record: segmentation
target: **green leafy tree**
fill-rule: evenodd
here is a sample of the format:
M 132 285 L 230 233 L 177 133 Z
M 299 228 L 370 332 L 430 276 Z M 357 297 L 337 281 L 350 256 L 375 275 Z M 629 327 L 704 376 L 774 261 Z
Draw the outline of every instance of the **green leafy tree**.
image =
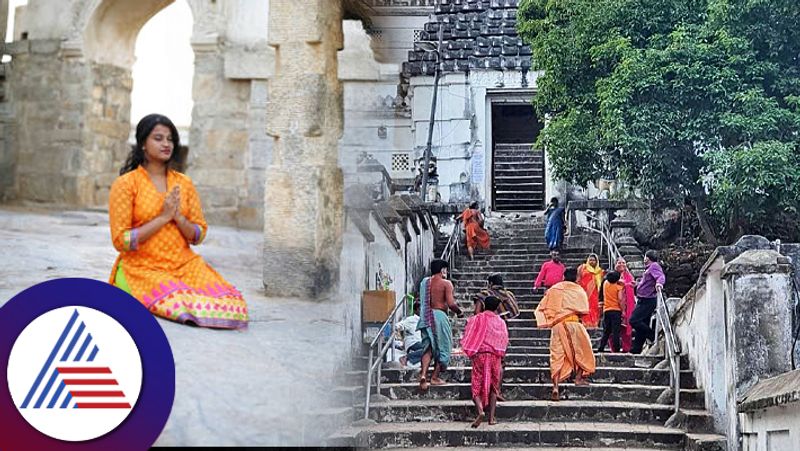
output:
M 711 189 L 711 204 L 715 217 L 726 219 L 725 227 L 737 236 L 746 231 L 764 235 L 775 234 L 793 241 L 800 241 L 800 230 L 797 226 L 798 208 L 800 208 L 800 157 L 791 144 L 774 141 L 762 141 L 752 146 L 746 145 L 724 151 L 713 151 L 703 155 L 706 161 L 705 180 Z
M 731 239 L 743 233 L 771 233 L 773 229 L 761 227 L 757 221 L 769 222 L 776 212 L 791 213 L 790 199 L 797 198 L 798 185 L 787 185 L 780 201 L 768 202 L 773 211 L 747 212 L 756 205 L 722 190 L 729 186 L 722 182 L 755 148 L 782 156 L 797 155 L 798 141 L 800 78 L 797 59 L 800 54 L 800 36 L 795 25 L 800 17 L 800 5 L 787 1 L 770 2 L 751 0 L 598 0 L 594 1 L 522 0 L 519 17 L 519 31 L 532 48 L 535 68 L 545 71 L 537 81 L 538 91 L 534 104 L 539 114 L 549 117 L 549 123 L 539 138 L 552 159 L 556 176 L 581 184 L 611 173 L 655 199 L 677 204 L 687 199 L 693 202 L 707 242 L 716 242 L 719 237 Z M 764 179 L 763 190 L 771 187 L 777 176 Z M 738 199 L 742 202 L 732 211 L 729 203 Z M 760 167 L 769 172 L 771 167 L 763 160 Z M 734 210 L 740 212 L 735 220 L 728 216 Z M 732 183 L 753 182 L 751 177 Z

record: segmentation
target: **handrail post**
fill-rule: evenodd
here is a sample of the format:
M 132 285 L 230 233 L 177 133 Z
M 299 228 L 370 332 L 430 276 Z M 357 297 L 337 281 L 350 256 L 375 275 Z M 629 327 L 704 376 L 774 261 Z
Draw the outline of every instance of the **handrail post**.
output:
M 680 355 L 674 352 L 675 366 L 676 370 L 675 371 L 675 391 L 674 408 L 676 413 L 678 413 L 680 408 Z
M 394 363 L 395 360 L 396 354 L 395 345 L 395 335 L 394 337 L 396 326 L 396 314 L 392 314 L 392 326 L 390 334 L 391 346 L 392 353 L 391 354 L 391 358 Z
M 376 393 L 380 394 L 381 387 L 381 383 L 383 360 L 384 356 L 383 347 L 383 334 L 382 331 L 378 343 L 379 354 L 378 361 L 376 387 Z
M 364 419 L 369 419 L 369 409 L 372 373 L 373 372 L 372 367 L 373 353 L 373 349 L 370 345 L 369 354 L 368 369 L 367 374 L 366 387 L 365 402 L 364 415 Z

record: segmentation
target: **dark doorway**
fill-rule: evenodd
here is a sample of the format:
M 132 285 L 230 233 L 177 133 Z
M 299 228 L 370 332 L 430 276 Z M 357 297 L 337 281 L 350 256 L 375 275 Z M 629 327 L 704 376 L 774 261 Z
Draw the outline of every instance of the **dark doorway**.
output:
M 492 130 L 493 170 L 492 184 L 493 192 L 493 211 L 530 211 L 539 210 L 544 207 L 545 188 L 544 173 L 544 154 L 542 149 L 534 149 L 534 144 L 543 125 L 536 116 L 532 106 L 528 102 L 498 103 L 492 102 Z

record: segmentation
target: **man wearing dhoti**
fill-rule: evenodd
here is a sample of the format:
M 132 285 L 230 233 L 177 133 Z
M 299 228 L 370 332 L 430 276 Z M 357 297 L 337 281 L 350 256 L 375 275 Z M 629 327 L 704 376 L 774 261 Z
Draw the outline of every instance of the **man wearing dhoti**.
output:
M 441 371 L 445 370 L 449 364 L 452 350 L 452 333 L 451 326 L 448 316 L 448 310 L 452 310 L 458 315 L 462 315 L 462 311 L 455 302 L 452 283 L 446 279 L 448 264 L 445 260 L 432 260 L 431 267 L 431 276 L 423 279 L 420 288 L 420 317 L 417 328 L 422 333 L 422 346 L 424 350 L 421 361 L 420 388 L 423 392 L 428 390 L 429 384 L 442 385 L 446 382 L 439 378 Z M 432 360 L 436 363 L 429 382 L 427 378 L 429 365 Z

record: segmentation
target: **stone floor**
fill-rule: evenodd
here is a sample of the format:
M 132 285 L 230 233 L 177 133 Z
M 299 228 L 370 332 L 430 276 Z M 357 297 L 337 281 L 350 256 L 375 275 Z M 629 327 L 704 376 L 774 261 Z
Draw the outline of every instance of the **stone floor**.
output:
M 311 445 L 320 443 L 318 413 L 328 411 L 331 377 L 341 362 L 341 355 L 335 351 L 345 348 L 341 310 L 333 303 L 314 303 L 296 299 L 268 298 L 264 296 L 261 281 L 262 233 L 212 226 L 204 244 L 195 249 L 230 282 L 243 292 L 248 303 L 252 321 L 249 330 L 242 332 L 197 329 L 159 319 L 167 335 L 175 357 L 177 383 L 175 403 L 166 427 L 156 444 L 162 446 Z M 52 278 L 77 277 L 107 280 L 116 255 L 110 241 L 107 214 L 102 212 L 46 210 L 0 206 L 0 254 L 7 257 L 0 259 L 0 306 L 27 287 Z

